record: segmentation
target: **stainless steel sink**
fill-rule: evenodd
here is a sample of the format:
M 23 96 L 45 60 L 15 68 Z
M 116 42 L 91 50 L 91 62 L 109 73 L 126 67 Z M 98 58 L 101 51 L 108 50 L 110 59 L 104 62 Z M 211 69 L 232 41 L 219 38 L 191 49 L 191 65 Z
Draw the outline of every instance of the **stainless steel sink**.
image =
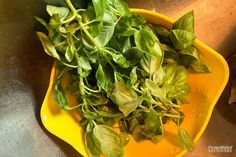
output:
M 53 60 L 44 54 L 41 46 L 35 34 L 35 30 L 40 30 L 43 28 L 33 19 L 33 15 L 44 16 L 45 5 L 43 0 L 0 0 L 0 157 L 80 157 L 81 155 L 76 152 L 72 147 L 46 131 L 42 125 L 39 116 L 40 108 L 48 85 L 49 75 Z M 128 4 L 132 7 L 144 8 L 160 12 L 174 18 L 180 17 L 184 12 L 194 9 L 196 18 L 195 23 L 196 33 L 199 39 L 205 42 L 206 44 L 215 49 L 225 57 L 228 57 L 231 53 L 236 52 L 235 44 L 236 38 L 236 0 L 224 1 L 220 0 L 127 0 Z M 236 156 L 236 126 L 235 119 L 236 109 L 228 104 L 228 97 L 229 93 L 226 89 L 215 109 L 210 122 L 206 130 L 194 151 L 185 155 L 187 157 L 194 157 L 199 156 L 210 157 L 223 156 L 227 157 Z M 233 153 L 212 153 L 208 151 L 208 146 L 220 146 L 225 145 L 233 146 Z

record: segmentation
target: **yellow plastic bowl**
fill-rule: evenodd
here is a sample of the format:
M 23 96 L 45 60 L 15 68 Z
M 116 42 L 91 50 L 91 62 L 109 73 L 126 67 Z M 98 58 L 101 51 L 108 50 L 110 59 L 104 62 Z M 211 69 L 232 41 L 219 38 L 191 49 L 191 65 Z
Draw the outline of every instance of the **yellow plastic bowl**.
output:
M 195 74 L 190 73 L 189 78 L 189 83 L 191 90 L 189 97 L 190 104 L 182 106 L 182 110 L 186 116 L 181 127 L 186 129 L 194 139 L 195 143 L 198 140 L 204 131 L 208 123 L 215 105 L 228 81 L 229 71 L 227 63 L 221 55 L 198 40 L 194 40 L 194 46 L 199 50 L 202 60 L 211 68 L 211 73 L 207 74 Z M 79 153 L 86 157 L 88 156 L 85 149 L 83 141 L 83 131 L 79 123 L 81 118 L 76 110 L 68 112 L 60 109 L 55 101 L 53 87 L 54 85 L 56 69 L 54 64 L 51 73 L 50 82 L 48 90 L 41 109 L 41 118 L 44 125 L 48 131 L 65 141 L 75 148 Z M 161 157 L 167 157 L 180 156 L 187 152 L 178 146 L 178 144 L 176 139 L 177 127 L 171 122 L 165 125 L 166 134 L 164 139 L 156 145 L 148 141 L 137 143 L 132 139 L 129 144 L 125 147 L 125 157 L 154 157 L 158 156 Z M 165 16 L 155 12 L 139 9 L 132 9 L 133 12 L 143 15 L 149 22 L 162 25 L 170 29 L 173 23 L 171 19 Z

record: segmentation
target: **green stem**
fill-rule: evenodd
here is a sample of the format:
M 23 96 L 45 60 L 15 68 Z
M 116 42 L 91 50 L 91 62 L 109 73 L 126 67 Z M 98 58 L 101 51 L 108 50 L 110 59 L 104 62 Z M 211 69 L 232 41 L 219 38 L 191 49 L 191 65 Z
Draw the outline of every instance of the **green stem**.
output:
M 85 26 L 84 23 L 81 22 L 81 17 L 78 13 L 76 9 L 74 7 L 70 0 L 65 0 L 68 6 L 74 14 L 78 19 L 78 22 L 81 28 L 91 41 L 91 42 L 95 43 L 94 44 L 97 48 L 99 51 L 101 49 L 100 45 L 96 42 L 92 36 L 87 30 L 84 26 Z
M 95 93 L 100 93 L 100 90 L 94 90 L 84 85 L 84 88 L 89 91 Z
M 77 12 L 77 11 L 74 7 L 70 0 L 65 0 L 68 6 L 75 15 L 81 17 Z
M 174 118 L 181 118 L 181 116 L 179 115 L 174 115 L 166 113 L 164 113 L 163 116 Z

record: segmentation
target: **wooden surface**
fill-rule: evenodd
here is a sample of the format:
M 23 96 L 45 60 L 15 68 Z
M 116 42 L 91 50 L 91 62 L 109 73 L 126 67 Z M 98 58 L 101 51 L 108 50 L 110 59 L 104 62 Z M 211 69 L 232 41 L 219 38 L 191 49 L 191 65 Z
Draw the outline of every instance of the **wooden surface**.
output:
M 44 54 L 40 44 L 35 35 L 34 31 L 40 29 L 33 19 L 33 15 L 43 16 L 44 8 L 44 3 L 40 0 L 0 0 L 0 97 L 0 157 L 81 157 L 76 151 L 67 144 L 49 133 L 43 127 L 39 118 L 39 112 L 48 84 L 49 75 L 53 60 Z M 193 9 L 195 13 L 195 30 L 198 38 L 227 58 L 231 53 L 236 52 L 236 0 L 140 0 L 126 0 L 131 7 L 143 8 L 157 11 L 176 19 L 186 12 Z M 236 113 L 232 106 L 229 107 L 227 101 L 228 94 L 227 90 L 220 100 L 215 109 L 210 122 L 206 130 L 201 139 L 197 144 L 195 151 L 184 156 L 189 157 L 230 157 L 236 156 L 236 127 L 235 122 L 232 118 Z M 224 153 L 209 153 L 207 147 L 211 145 L 233 145 L 233 153 L 228 154 Z

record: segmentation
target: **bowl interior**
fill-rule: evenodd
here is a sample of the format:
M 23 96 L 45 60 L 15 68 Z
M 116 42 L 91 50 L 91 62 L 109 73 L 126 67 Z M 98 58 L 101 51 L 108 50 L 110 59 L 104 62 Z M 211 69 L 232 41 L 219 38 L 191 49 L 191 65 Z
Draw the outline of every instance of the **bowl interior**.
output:
M 208 47 L 198 40 L 194 40 L 194 44 L 201 54 L 201 59 L 208 65 L 211 70 L 211 73 L 205 74 L 190 73 L 188 80 L 191 88 L 191 92 L 188 97 L 190 104 L 185 105 L 181 108 L 185 115 L 185 119 L 181 126 L 181 127 L 186 129 L 194 139 L 195 143 L 199 139 L 206 127 L 212 113 L 214 107 L 227 82 L 229 74 L 228 66 L 224 58 L 215 51 Z M 55 64 L 52 69 L 49 87 L 41 109 L 41 118 L 44 125 L 48 131 L 70 144 L 80 153 L 84 156 L 88 156 L 84 147 L 83 140 L 83 131 L 79 124 L 80 118 L 78 111 L 65 111 L 61 110 L 54 99 L 53 88 L 56 70 Z M 177 128 L 174 123 L 170 122 L 165 125 L 166 134 L 164 139 L 156 145 L 148 141 L 137 143 L 131 138 L 131 140 L 125 148 L 125 157 L 162 156 L 168 157 L 175 156 L 180 156 L 186 152 L 186 151 L 178 147 L 177 136 Z M 167 17 L 157 13 L 150 11 L 139 9 L 132 9 L 132 11 L 143 15 L 149 22 L 162 25 L 170 29 L 172 25 L 172 20 Z

